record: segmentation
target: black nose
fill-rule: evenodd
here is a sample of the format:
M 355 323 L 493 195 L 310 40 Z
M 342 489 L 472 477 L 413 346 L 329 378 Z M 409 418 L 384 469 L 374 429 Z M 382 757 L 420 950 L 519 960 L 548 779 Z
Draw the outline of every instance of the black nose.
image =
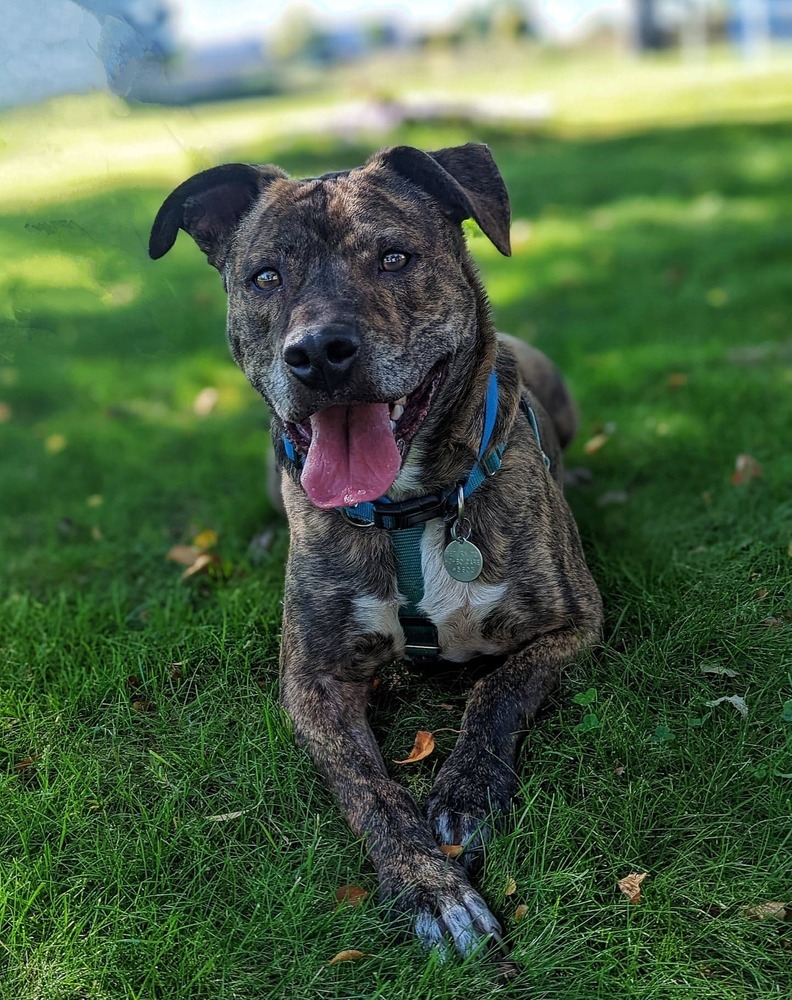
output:
M 325 388 L 332 391 L 340 386 L 349 376 L 362 340 L 354 328 L 345 324 L 334 324 L 307 335 L 285 347 L 283 354 L 284 361 L 294 375 L 309 388 Z

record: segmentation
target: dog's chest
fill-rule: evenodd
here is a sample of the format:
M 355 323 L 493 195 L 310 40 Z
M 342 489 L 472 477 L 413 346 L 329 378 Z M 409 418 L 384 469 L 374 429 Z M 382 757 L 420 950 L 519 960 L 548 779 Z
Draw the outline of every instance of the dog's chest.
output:
M 427 522 L 421 541 L 421 564 L 423 579 L 423 597 L 417 609 L 433 622 L 437 629 L 441 658 L 454 662 L 463 662 L 480 655 L 492 655 L 509 651 L 507 642 L 488 639 L 484 636 L 482 626 L 486 619 L 502 600 L 507 590 L 507 583 L 460 582 L 452 578 L 444 567 L 443 554 L 446 544 L 445 529 L 441 520 Z M 404 633 L 399 623 L 396 601 L 384 601 L 368 596 L 360 596 L 356 602 L 355 617 L 358 625 L 368 630 L 375 630 L 391 637 L 397 650 L 401 652 L 404 647 Z

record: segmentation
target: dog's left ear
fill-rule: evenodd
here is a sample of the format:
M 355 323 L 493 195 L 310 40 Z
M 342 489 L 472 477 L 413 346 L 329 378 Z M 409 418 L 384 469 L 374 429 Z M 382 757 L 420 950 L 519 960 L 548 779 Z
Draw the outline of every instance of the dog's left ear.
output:
M 428 153 L 409 146 L 394 147 L 381 153 L 381 161 L 434 197 L 452 221 L 460 223 L 467 218 L 473 218 L 499 251 L 508 257 L 511 253 L 509 233 L 510 209 L 508 191 L 487 145 L 478 143 L 469 143 L 461 146 L 450 147 Z
M 168 252 L 174 244 L 179 228 L 188 233 L 206 255 L 210 264 L 221 270 L 224 265 L 230 239 L 239 222 L 270 183 L 279 178 L 287 178 L 287 174 L 274 165 L 260 166 L 241 163 L 231 163 L 205 170 L 188 179 L 171 193 L 160 208 L 153 224 L 149 244 L 149 254 L 152 259 L 158 259 Z

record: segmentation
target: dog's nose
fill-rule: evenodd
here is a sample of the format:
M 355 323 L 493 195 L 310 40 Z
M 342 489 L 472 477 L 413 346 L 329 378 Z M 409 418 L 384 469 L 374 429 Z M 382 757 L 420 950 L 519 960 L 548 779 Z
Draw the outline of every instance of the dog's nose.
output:
M 331 391 L 339 387 L 349 375 L 361 343 L 361 338 L 355 329 L 345 324 L 334 324 L 307 335 L 285 347 L 283 354 L 284 361 L 294 375 L 309 388 L 325 388 Z

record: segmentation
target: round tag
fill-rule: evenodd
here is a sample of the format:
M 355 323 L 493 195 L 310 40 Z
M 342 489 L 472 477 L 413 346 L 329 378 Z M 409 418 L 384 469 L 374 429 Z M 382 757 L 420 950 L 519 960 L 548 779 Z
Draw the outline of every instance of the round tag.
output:
M 454 579 L 461 582 L 470 582 L 474 580 L 481 574 L 483 567 L 483 557 L 476 545 L 467 540 L 460 539 L 449 542 L 444 551 L 443 559 L 445 567 L 449 575 Z

